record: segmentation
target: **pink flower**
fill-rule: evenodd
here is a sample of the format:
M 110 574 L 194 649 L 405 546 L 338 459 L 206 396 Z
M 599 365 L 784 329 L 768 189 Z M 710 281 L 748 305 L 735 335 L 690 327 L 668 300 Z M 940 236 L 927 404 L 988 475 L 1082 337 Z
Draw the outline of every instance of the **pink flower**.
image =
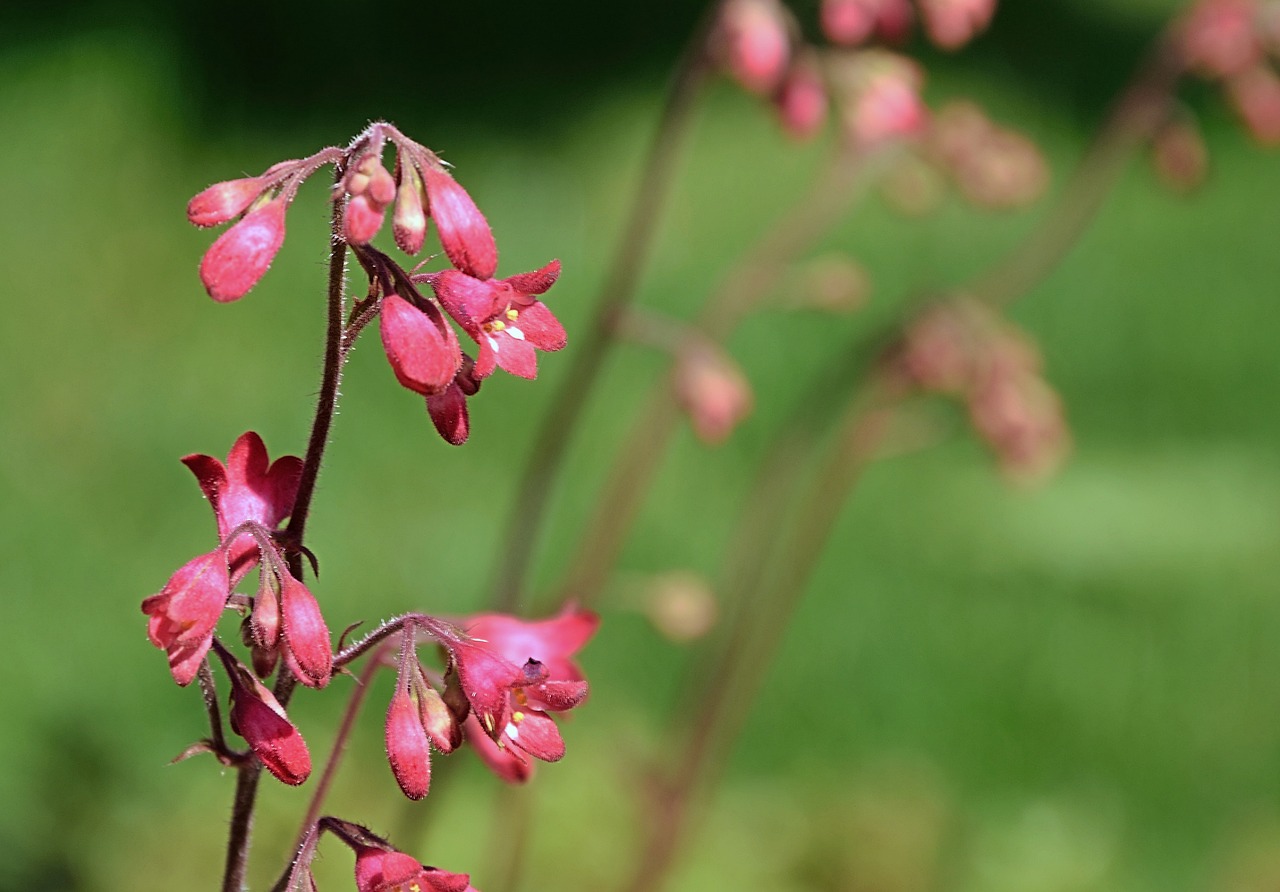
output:
M 306 586 L 284 569 L 280 576 L 280 609 L 282 621 L 286 663 L 299 681 L 311 687 L 319 688 L 327 685 L 332 673 L 332 654 L 329 633 L 317 602 Z
M 469 884 L 469 875 L 452 873 L 432 867 L 425 867 L 418 861 L 405 853 L 372 846 L 356 845 L 355 877 L 358 892 L 469 892 L 476 892 Z
M 399 786 L 409 799 L 416 800 L 424 798 L 429 791 L 431 773 L 430 758 L 430 742 L 418 711 L 406 686 L 399 683 L 388 708 L 385 727 L 385 743 L 390 766 Z
M 233 730 L 248 742 L 254 753 L 268 770 L 282 782 L 295 786 L 304 782 L 312 771 L 308 748 L 298 729 L 290 722 L 284 709 L 271 692 L 246 668 L 220 646 L 218 652 L 229 675 L 232 687 L 230 723 Z
M 476 378 L 486 378 L 497 366 L 516 376 L 532 379 L 537 375 L 536 350 L 555 351 L 565 347 L 566 337 L 563 327 L 546 306 L 534 296 L 544 294 L 554 283 L 560 272 L 560 261 L 554 260 L 542 269 L 499 280 L 476 278 L 463 272 L 447 270 L 425 276 L 444 308 L 480 347 L 474 373 Z
M 467 399 L 477 393 L 481 385 L 475 374 L 475 362 L 467 355 L 462 353 L 462 363 L 450 384 L 440 393 L 427 395 L 426 404 L 434 425 L 443 439 L 453 445 L 460 445 L 466 441 L 469 435 L 469 415 L 467 407 Z
M 274 530 L 291 513 L 296 496 L 303 462 L 295 456 L 284 456 L 269 465 L 267 451 L 260 436 L 251 431 L 245 433 L 233 444 L 225 465 L 214 457 L 201 454 L 188 455 L 181 460 L 195 475 L 201 488 L 214 510 L 220 538 L 228 551 L 234 579 L 238 580 L 258 561 L 259 549 L 252 537 L 238 536 L 235 542 L 227 542 L 226 537 L 240 524 L 250 521 L 260 523 L 266 530 Z
M 386 355 L 398 380 L 403 386 L 424 395 L 438 394 L 452 383 L 461 363 L 461 353 L 456 336 L 433 302 L 421 300 L 418 306 L 392 293 L 383 299 L 380 314 L 380 333 Z
M 365 244 L 373 238 L 383 223 L 386 208 L 393 200 L 396 192 L 394 180 L 382 164 L 377 152 L 371 152 L 364 155 L 355 163 L 345 179 L 345 187 L 349 197 L 344 213 L 344 235 L 349 244 Z
M 531 770 L 526 755 L 553 762 L 563 758 L 565 747 L 557 726 L 547 713 L 565 711 L 583 702 L 588 690 L 584 675 L 572 657 L 598 629 L 599 618 L 591 612 L 570 607 L 554 618 L 533 622 L 498 614 L 475 615 L 464 623 L 469 638 L 447 642 L 463 693 L 471 706 L 471 715 L 464 728 L 474 743 L 479 733 L 487 736 L 493 745 L 478 744 L 481 757 L 504 779 L 517 782 L 527 779 Z
M 731 0 L 724 6 L 715 40 L 716 50 L 725 69 L 746 89 L 761 94 L 769 94 L 778 86 L 785 72 L 790 54 L 790 38 L 784 13 L 776 0 Z
M 200 277 L 211 297 L 222 302 L 233 301 L 243 296 L 262 278 L 285 239 L 285 223 L 286 201 L 282 198 L 276 198 L 247 214 L 218 238 L 204 255 L 200 267 Z
M 931 40 L 938 46 L 949 50 L 959 48 L 988 26 L 995 12 L 996 0 L 919 0 L 925 27 Z
M 263 191 L 264 181 L 262 177 L 251 177 L 222 182 L 212 185 L 191 199 L 187 208 L 187 215 L 190 222 L 199 227 L 216 226 L 227 222 L 244 212 Z
M 467 192 L 443 169 L 427 165 L 422 171 L 428 200 L 428 213 L 435 221 L 443 249 L 454 267 L 467 275 L 482 279 L 491 279 L 497 267 L 497 247 L 488 223 Z
M 711 342 L 691 344 L 678 353 L 674 371 L 674 385 L 676 398 L 689 417 L 696 436 L 705 443 L 715 446 L 725 441 L 737 425 L 751 413 L 753 406 L 753 394 L 749 383 L 739 367 L 726 353 Z
M 173 574 L 160 593 L 145 599 L 140 608 L 149 615 L 148 636 L 153 644 L 167 652 L 171 671 L 176 682 L 183 687 L 192 681 L 210 646 L 216 625 L 229 596 L 231 586 L 225 550 L 220 549 L 194 558 Z
M 784 130 L 791 136 L 800 140 L 810 139 L 820 131 L 827 115 L 828 103 L 826 89 L 816 62 L 809 53 L 796 58 L 787 73 L 774 100 Z

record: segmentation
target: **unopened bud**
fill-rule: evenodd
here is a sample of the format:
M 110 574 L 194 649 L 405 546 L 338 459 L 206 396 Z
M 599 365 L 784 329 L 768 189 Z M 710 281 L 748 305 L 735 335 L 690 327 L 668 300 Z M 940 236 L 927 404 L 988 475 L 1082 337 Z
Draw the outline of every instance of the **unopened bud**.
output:
M 1188 117 L 1180 117 L 1169 122 L 1154 135 L 1152 145 L 1152 162 L 1159 177 L 1168 186 L 1179 193 L 1188 193 L 1199 187 L 1204 181 L 1208 167 L 1208 151 L 1201 132 L 1195 121 Z
M 1280 79 L 1271 68 L 1259 65 L 1230 78 L 1227 83 L 1228 93 L 1233 105 L 1255 139 L 1266 146 L 1280 144 Z
M 428 213 L 435 221 L 443 249 L 455 268 L 475 278 L 490 279 L 496 271 L 498 254 L 492 232 L 485 218 L 464 188 L 442 169 L 429 167 L 423 172 L 428 200 Z
M 415 255 L 421 250 L 424 243 L 427 226 L 427 220 L 423 202 L 423 187 L 422 182 L 415 168 L 410 164 L 406 164 L 402 169 L 393 218 L 393 232 L 395 241 L 398 247 L 407 254 Z
M 1255 26 L 1258 10 L 1256 0 L 1201 0 L 1186 17 L 1182 27 L 1182 50 L 1188 65 L 1208 77 L 1225 78 L 1242 73 L 1261 62 L 1263 52 Z
M 871 149 L 893 139 L 915 136 L 923 130 L 927 120 L 927 112 L 919 93 L 923 80 L 923 73 L 919 66 L 904 57 L 883 51 L 863 51 L 837 69 L 842 91 L 843 120 L 846 137 L 856 148 Z
M 345 207 L 343 220 L 344 230 L 344 237 L 349 244 L 358 245 L 367 244 L 380 229 L 384 219 L 384 210 L 373 202 L 368 191 L 349 199 Z
M 658 631 L 672 641 L 684 643 L 703 637 L 714 627 L 718 617 L 718 605 L 713 591 L 705 578 L 695 573 L 684 571 L 672 571 L 655 577 L 650 584 L 644 603 L 647 614 Z
M 722 8 L 721 18 L 713 40 L 715 52 L 725 70 L 745 88 L 756 93 L 769 94 L 778 86 L 785 72 L 790 52 L 790 40 L 785 12 L 776 0 L 729 0 Z
M 212 185 L 191 199 L 187 208 L 187 215 L 190 222 L 197 226 L 208 227 L 222 224 L 229 221 L 244 212 L 264 190 L 262 178 L 255 177 L 226 181 Z
M 332 653 L 329 633 L 316 600 L 307 587 L 287 572 L 282 573 L 280 597 L 284 639 L 287 648 L 286 657 L 289 666 L 300 682 L 319 689 L 327 684 L 332 674 Z
M 838 45 L 851 46 L 863 43 L 871 37 L 876 25 L 876 0 L 822 0 L 820 11 L 820 19 L 822 30 L 828 40 Z
M 751 413 L 753 405 L 753 395 L 747 379 L 734 362 L 720 349 L 708 343 L 697 343 L 682 348 L 678 354 L 674 371 L 675 396 L 688 415 L 696 436 L 707 444 L 716 445 L 726 440 L 736 426 Z
M 392 294 L 383 299 L 380 315 L 380 331 L 385 353 L 398 381 L 405 387 L 425 395 L 439 394 L 452 383 L 461 361 L 460 349 L 452 330 L 442 319 L 434 320 L 404 299 Z
M 918 0 L 927 33 L 932 41 L 939 47 L 949 50 L 957 49 L 967 43 L 977 34 L 986 29 L 995 11 L 996 0 Z
M 388 708 L 385 729 L 385 742 L 390 766 L 399 786 L 409 799 L 416 800 L 424 798 L 429 791 L 431 773 L 429 740 L 420 720 L 418 710 L 404 685 L 399 683 Z
M 203 257 L 200 267 L 200 277 L 210 296 L 216 300 L 226 302 L 238 299 L 248 292 L 264 275 L 282 244 L 285 236 L 285 202 L 280 197 L 250 212 L 217 239 Z
M 804 140 L 810 139 L 820 131 L 827 115 L 828 103 L 826 89 L 819 69 L 811 54 L 805 54 L 798 57 L 790 67 L 775 97 L 775 102 L 783 128 L 787 133 L 797 139 Z
M 815 310 L 823 312 L 845 314 L 855 312 L 865 306 L 872 289 L 870 278 L 864 267 L 850 257 L 840 254 L 830 254 L 812 260 L 798 270 L 794 280 L 788 283 L 786 291 L 789 296 L 787 303 L 790 308 Z

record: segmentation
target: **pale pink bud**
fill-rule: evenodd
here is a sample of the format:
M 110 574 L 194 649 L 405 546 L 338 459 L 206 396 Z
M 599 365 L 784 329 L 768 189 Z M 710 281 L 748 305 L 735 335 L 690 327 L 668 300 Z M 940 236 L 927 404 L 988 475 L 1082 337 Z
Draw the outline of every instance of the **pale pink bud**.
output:
M 1209 77 L 1228 77 L 1243 72 L 1261 61 L 1263 53 L 1256 27 L 1258 12 L 1256 0 L 1201 0 L 1187 16 L 1183 24 L 1182 48 L 1187 64 Z
M 954 171 L 958 185 L 965 196 L 977 205 L 998 209 L 1023 206 L 1038 198 L 1048 185 L 1049 167 L 1035 144 L 1022 135 L 1003 129 L 996 129 L 990 133 L 980 149 L 968 158 L 967 162 Z
M 820 11 L 820 19 L 823 32 L 832 43 L 845 46 L 851 46 L 859 44 L 870 38 L 876 26 L 876 0 L 823 0 Z
M 187 208 L 187 215 L 190 222 L 197 226 L 208 227 L 225 223 L 244 212 L 263 191 L 263 178 L 253 177 L 222 182 L 212 185 L 191 199 Z
M 995 0 L 919 0 L 925 28 L 933 42 L 940 47 L 950 50 L 959 48 L 987 27 L 995 11 Z
M 922 77 L 918 67 L 899 57 L 884 57 L 885 64 L 875 66 L 844 112 L 846 130 L 855 146 L 870 148 L 893 139 L 913 136 L 922 132 L 927 121 L 927 113 L 919 92 Z
M 370 172 L 367 194 L 376 206 L 386 208 L 396 199 L 396 185 L 394 179 L 379 160 Z
M 378 205 L 372 200 L 370 192 L 366 191 L 349 199 L 346 206 L 343 219 L 344 229 L 344 237 L 349 244 L 359 245 L 368 243 L 380 229 L 384 219 L 384 207 Z
M 788 71 L 775 98 L 780 120 L 786 133 L 798 139 L 805 140 L 811 138 L 819 132 L 826 118 L 828 107 L 827 93 L 819 70 L 811 55 L 807 54 L 797 58 Z
M 451 753 L 462 741 L 462 728 L 455 715 L 438 692 L 424 682 L 418 688 L 418 713 L 421 724 L 432 744 L 443 753 Z
M 746 89 L 761 94 L 771 93 L 780 82 L 785 72 L 790 52 L 790 41 L 785 14 L 776 0 L 730 0 L 723 8 L 718 30 L 714 39 L 716 52 L 726 70 Z
M 200 277 L 210 296 L 216 300 L 226 302 L 237 300 L 253 288 L 266 272 L 285 238 L 285 218 L 286 206 L 284 200 L 277 198 L 250 212 L 218 238 L 204 255 L 200 267 Z
M 422 197 L 422 181 L 413 166 L 406 166 L 402 173 L 393 220 L 393 232 L 395 241 L 398 247 L 407 254 L 416 255 L 422 248 L 425 238 L 427 220 Z
M 305 585 L 286 571 L 281 578 L 280 601 L 287 660 L 290 668 L 301 682 L 309 686 L 319 688 L 327 685 L 332 673 L 332 654 L 329 633 L 316 600 Z
M 735 363 L 722 351 L 709 344 L 700 343 L 681 350 L 677 358 L 674 374 L 675 396 L 690 418 L 695 434 L 706 443 L 716 445 L 726 440 L 732 431 L 752 411 L 753 397 L 749 383 Z
M 719 611 L 715 595 L 708 581 L 699 574 L 688 571 L 672 571 L 655 577 L 650 583 L 645 602 L 645 610 L 656 629 L 671 641 L 685 643 L 705 636 L 715 625 Z
M 441 318 L 433 319 L 403 298 L 393 294 L 384 298 L 380 315 L 380 331 L 385 353 L 399 382 L 407 388 L 428 396 L 439 393 L 452 384 L 461 363 L 461 351 L 452 330 Z
M 1280 145 L 1280 78 L 1269 67 L 1257 66 L 1230 78 L 1227 83 L 1228 93 L 1233 104 L 1254 138 L 1265 145 Z
M 389 706 L 385 728 L 385 743 L 390 766 L 399 786 L 409 799 L 416 800 L 424 798 L 429 790 L 431 773 L 429 740 L 419 716 L 419 712 L 405 686 L 399 683 Z

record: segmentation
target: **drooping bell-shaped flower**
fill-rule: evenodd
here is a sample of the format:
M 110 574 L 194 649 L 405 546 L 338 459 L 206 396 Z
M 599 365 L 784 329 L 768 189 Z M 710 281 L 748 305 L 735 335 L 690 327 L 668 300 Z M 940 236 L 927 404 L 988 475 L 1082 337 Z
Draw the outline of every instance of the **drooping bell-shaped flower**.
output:
M 280 576 L 280 605 L 286 662 L 290 669 L 301 682 L 311 687 L 320 688 L 327 684 L 332 674 L 332 653 L 329 633 L 316 599 L 305 585 L 284 569 Z
M 187 215 L 190 222 L 198 227 L 209 227 L 226 223 L 244 212 L 263 191 L 265 184 L 262 177 L 251 177 L 232 180 L 214 184 L 192 198 L 188 204 Z
M 379 318 L 380 332 L 385 353 L 398 381 L 405 387 L 427 396 L 440 393 L 452 383 L 462 361 L 461 352 L 456 335 L 434 303 L 420 298 L 417 305 L 392 293 L 383 299 Z
M 470 885 L 469 875 L 453 873 L 424 865 L 407 854 L 388 848 L 373 846 L 357 845 L 356 849 L 355 878 L 358 892 L 477 892 Z
M 442 168 L 428 166 L 422 171 L 428 202 L 428 215 L 435 221 L 441 244 L 447 257 L 456 269 L 478 279 L 490 279 L 496 271 L 498 258 L 496 243 L 486 219 L 463 187 Z
M 219 645 L 218 652 L 231 680 L 231 706 L 230 723 L 233 730 L 248 742 L 254 753 L 268 770 L 283 783 L 296 786 L 304 782 L 311 773 L 311 761 L 305 741 L 273 694 L 245 667 Z
M 155 646 L 166 651 L 174 680 L 183 687 L 192 681 L 210 646 L 216 625 L 226 604 L 231 589 L 226 550 L 220 548 L 191 560 L 173 574 L 159 593 L 143 600 L 141 610 L 149 616 L 148 637 Z

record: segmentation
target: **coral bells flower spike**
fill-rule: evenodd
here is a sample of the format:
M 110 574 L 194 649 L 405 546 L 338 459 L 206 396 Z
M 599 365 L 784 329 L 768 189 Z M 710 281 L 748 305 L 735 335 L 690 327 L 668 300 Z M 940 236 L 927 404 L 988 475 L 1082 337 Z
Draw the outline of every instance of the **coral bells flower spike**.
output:
M 277 198 L 251 211 L 216 240 L 203 257 L 200 267 L 200 277 L 209 295 L 220 302 L 236 301 L 253 288 L 266 272 L 284 240 L 286 203 L 283 198 Z
M 149 616 L 148 635 L 153 644 L 167 652 L 171 671 L 176 682 L 183 687 L 192 681 L 210 646 L 215 627 L 230 594 L 230 582 L 226 552 L 221 548 L 207 554 L 194 558 L 173 574 L 160 593 L 145 599 L 140 608 Z
M 497 247 L 488 223 L 467 192 L 444 169 L 428 166 L 423 172 L 428 200 L 428 214 L 435 220 L 442 247 L 453 266 L 464 273 L 479 279 L 490 279 L 497 269 Z
M 542 269 L 501 280 L 481 280 L 453 270 L 429 274 L 425 278 L 446 310 L 479 346 L 474 375 L 477 379 L 487 377 L 497 366 L 516 376 L 532 379 L 537 375 L 536 350 L 555 351 L 565 347 L 566 337 L 564 329 L 548 308 L 534 297 L 546 292 L 559 276 L 560 261 L 554 260 Z
M 264 188 L 263 177 L 253 177 L 226 181 L 212 185 L 191 199 L 187 208 L 187 215 L 190 222 L 198 227 L 210 227 L 225 223 L 244 212 L 262 192 Z
M 181 460 L 195 475 L 216 516 L 220 538 L 228 549 L 234 579 L 238 579 L 258 561 L 259 548 L 251 536 L 240 536 L 233 542 L 224 541 L 231 531 L 244 522 L 253 521 L 272 531 L 291 513 L 302 471 L 302 460 L 294 456 L 284 456 L 269 464 L 265 444 L 257 433 L 250 431 L 237 438 L 224 464 L 214 457 L 201 454 L 188 455 Z
M 470 885 L 469 875 L 452 873 L 432 867 L 425 867 L 417 860 L 402 852 L 361 845 L 356 847 L 355 878 L 358 892 L 476 892 Z
M 301 682 L 311 687 L 320 688 L 327 684 L 332 674 L 332 655 L 329 633 L 316 600 L 304 584 L 285 571 L 281 576 L 280 605 L 286 649 L 286 660 L 291 670 Z
M 417 708 L 405 684 L 399 684 L 388 708 L 385 729 L 385 743 L 391 769 L 401 789 L 409 799 L 416 800 L 424 798 L 429 793 L 430 779 L 430 742 Z
M 424 300 L 425 311 L 392 293 L 383 299 L 379 321 L 381 337 L 385 352 L 398 381 L 407 388 L 424 395 L 437 394 L 449 387 L 461 366 L 461 351 L 455 334 L 434 305 Z
M 227 670 L 232 685 L 230 722 L 233 730 L 247 741 L 255 754 L 267 769 L 282 782 L 296 786 L 306 781 L 311 771 L 311 761 L 305 741 L 273 694 L 242 665 L 220 647 L 218 652 Z

